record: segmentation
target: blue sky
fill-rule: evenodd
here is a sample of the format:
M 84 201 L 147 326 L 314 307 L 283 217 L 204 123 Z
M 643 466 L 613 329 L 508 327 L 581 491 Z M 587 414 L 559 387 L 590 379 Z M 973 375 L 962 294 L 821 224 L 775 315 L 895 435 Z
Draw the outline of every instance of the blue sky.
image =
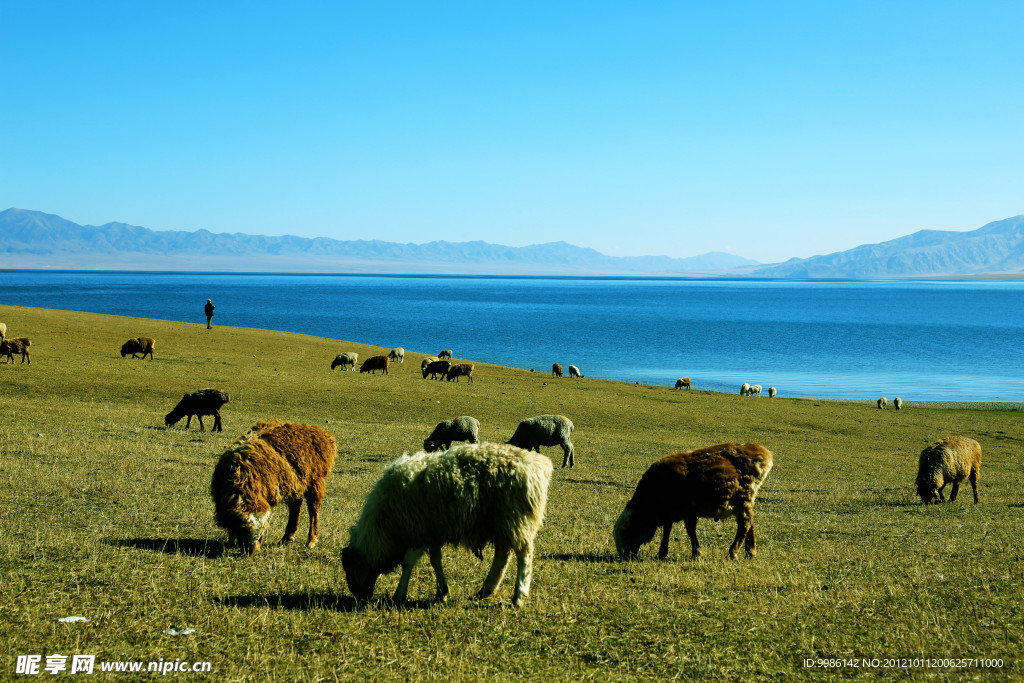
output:
M 477 240 L 516 245 L 562 240 L 615 255 L 663 254 L 680 257 L 721 250 L 766 262 L 835 251 L 929 229 L 968 230 L 1024 211 L 1024 3 L 1014 2 L 432 3 L 329 3 L 61 2 L 0 0 L 0 206 L 40 210 L 88 225 L 118 220 L 151 228 L 419 242 Z

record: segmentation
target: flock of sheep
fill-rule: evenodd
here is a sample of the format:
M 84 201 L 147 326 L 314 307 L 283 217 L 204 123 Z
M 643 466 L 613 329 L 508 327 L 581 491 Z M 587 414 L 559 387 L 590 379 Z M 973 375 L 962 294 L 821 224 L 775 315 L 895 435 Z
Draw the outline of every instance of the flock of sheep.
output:
M 474 363 L 455 364 L 451 362 L 452 352 L 449 348 L 440 352 L 437 357 L 425 357 L 421 364 L 421 371 L 424 378 L 452 380 L 458 382 L 460 377 L 466 377 L 469 382 L 473 382 Z M 393 361 L 404 365 L 405 350 L 401 347 L 395 347 L 386 355 L 373 356 L 364 361 L 358 372 L 376 374 L 376 370 L 381 370 L 383 374 L 389 374 L 389 365 Z M 330 365 L 332 370 L 338 367 L 354 371 L 360 354 L 353 352 L 344 352 L 337 355 Z

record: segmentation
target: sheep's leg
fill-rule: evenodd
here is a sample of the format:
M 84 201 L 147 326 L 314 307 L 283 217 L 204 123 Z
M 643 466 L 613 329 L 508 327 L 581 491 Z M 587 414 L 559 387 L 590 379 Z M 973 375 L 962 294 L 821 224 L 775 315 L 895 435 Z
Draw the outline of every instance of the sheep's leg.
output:
M 532 542 L 528 541 L 525 547 L 516 550 L 517 562 L 517 579 L 512 602 L 514 607 L 520 607 L 529 593 L 532 576 L 532 567 L 533 547 Z
M 399 582 L 393 597 L 393 601 L 397 603 L 405 602 L 412 571 L 422 555 L 424 551 L 423 549 L 411 549 L 406 552 L 402 562 L 402 574 Z
M 944 486 L 936 488 L 936 493 L 938 498 L 940 502 L 945 502 L 945 499 L 943 491 L 945 484 L 942 485 Z
M 662 537 L 658 557 L 660 559 L 664 559 L 668 553 L 670 535 L 673 524 L 674 523 L 670 522 L 662 526 Z
M 568 462 L 569 467 L 572 468 L 574 467 L 574 445 L 570 442 L 566 442 L 563 446 L 564 453 L 563 468 L 565 467 L 566 462 Z
M 319 521 L 318 516 L 319 508 L 324 497 L 326 487 L 325 480 L 319 480 L 310 486 L 305 495 L 310 520 L 307 547 L 312 548 L 316 546 L 318 541 Z
M 969 479 L 973 490 L 974 498 L 974 503 L 978 505 L 978 493 L 977 482 L 979 474 L 977 469 L 973 469 L 969 475 Z
M 222 427 L 221 418 L 219 411 L 214 411 L 215 423 L 212 431 L 222 432 L 223 431 Z
M 730 559 L 736 559 L 738 554 L 739 547 L 743 544 L 753 524 L 753 511 L 752 502 L 748 501 L 743 501 L 741 505 L 737 506 L 736 514 L 737 526 L 737 532 L 733 542 L 730 547 L 729 552 Z
M 746 536 L 744 545 L 747 558 L 753 559 L 757 555 L 755 533 L 753 520 L 751 519 L 748 531 Z
M 289 503 L 289 516 L 285 531 L 280 543 L 284 545 L 290 542 L 297 532 L 299 518 L 301 511 L 302 503 L 302 499 Z
M 959 482 L 954 482 L 951 489 L 950 502 L 955 502 L 958 495 L 959 487 Z
M 501 542 L 495 542 L 494 554 L 492 565 L 481 589 L 477 594 L 477 598 L 483 599 L 491 596 L 503 579 L 508 562 L 510 549 Z
M 701 555 L 698 538 L 696 532 L 697 520 L 697 516 L 690 516 L 683 519 L 691 545 L 691 555 L 692 559 L 698 559 Z
M 192 414 L 188 414 L 187 416 L 187 420 L 185 429 L 187 430 L 189 429 L 191 420 L 193 416 Z
M 437 592 L 435 596 L 435 600 L 441 602 L 445 601 L 449 593 L 449 586 L 443 570 L 442 561 L 442 550 L 440 545 L 429 549 L 429 556 L 431 564 L 434 570 L 437 584 Z
M 205 429 L 203 421 L 203 415 L 200 413 L 196 415 L 196 416 L 200 426 L 200 431 L 205 431 Z

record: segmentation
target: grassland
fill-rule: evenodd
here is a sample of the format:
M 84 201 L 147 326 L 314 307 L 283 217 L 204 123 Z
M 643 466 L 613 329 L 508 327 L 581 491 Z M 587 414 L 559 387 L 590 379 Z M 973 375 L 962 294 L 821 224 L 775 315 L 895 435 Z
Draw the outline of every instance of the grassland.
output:
M 473 384 L 425 381 L 418 376 L 420 355 L 459 343 L 439 336 L 435 349 L 410 350 L 388 377 L 331 371 L 328 364 L 339 351 L 379 352 L 362 344 L 277 332 L 0 306 L 11 335 L 32 338 L 33 363 L 0 366 L 0 626 L 5 652 L 0 678 L 13 678 L 18 654 L 95 654 L 98 660 L 209 661 L 216 680 L 589 679 L 799 680 L 863 675 L 865 668 L 807 669 L 804 658 L 863 658 L 1002 659 L 1002 668 L 870 670 L 911 679 L 1021 678 L 1019 653 L 1024 636 L 1021 467 L 1022 413 L 1009 411 L 941 410 L 911 405 L 901 412 L 856 403 L 757 398 L 693 391 L 630 384 L 564 377 L 478 363 Z M 437 421 L 465 413 L 480 419 L 484 438 L 504 441 L 524 416 L 562 412 L 575 422 L 576 469 L 555 471 L 545 525 L 538 537 L 532 592 L 523 610 L 511 609 L 509 576 L 493 600 L 475 601 L 488 565 L 462 550 L 445 553 L 453 593 L 447 604 L 432 604 L 433 574 L 425 560 L 414 574 L 406 609 L 387 604 L 398 575 L 382 576 L 374 603 L 357 607 L 346 589 L 339 555 L 367 492 L 389 460 L 417 447 Z M 338 438 L 339 454 L 322 513 L 320 546 L 270 547 L 248 559 L 225 547 L 213 520 L 208 485 L 217 456 L 251 423 L 269 417 L 322 424 Z M 616 560 L 610 529 L 644 469 L 662 454 L 724 441 L 758 441 L 774 452 L 776 462 L 755 506 L 760 556 L 754 561 L 725 559 L 734 525 L 701 521 L 698 530 L 706 557 L 693 563 L 682 527 L 675 530 L 668 560 L 657 561 L 655 543 L 629 564 Z M 925 507 L 916 499 L 913 484 L 919 450 L 947 434 L 971 435 L 984 446 L 979 506 L 971 504 L 970 487 L 955 504 Z M 207 386 L 229 390 L 223 434 L 163 428 L 163 416 L 185 392 Z M 156 361 L 122 359 L 122 341 L 140 334 L 157 338 Z M 279 510 L 271 523 L 271 539 L 282 535 L 285 515 Z M 196 629 L 188 637 L 164 635 L 170 625 Z M 68 614 L 88 617 L 84 623 L 58 623 Z M 547 453 L 560 465 L 560 450 Z

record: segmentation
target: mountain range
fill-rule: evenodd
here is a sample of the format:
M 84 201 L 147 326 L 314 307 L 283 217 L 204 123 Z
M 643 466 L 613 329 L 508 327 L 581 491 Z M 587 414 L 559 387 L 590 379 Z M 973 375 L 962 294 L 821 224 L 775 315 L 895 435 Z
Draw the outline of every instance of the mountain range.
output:
M 481 241 L 459 242 L 398 243 L 375 240 L 343 240 L 196 231 L 158 231 L 116 222 L 86 227 L 51 214 L 13 208 L 0 212 L 0 267 L 18 269 L 82 269 L 265 272 L 330 272 L 528 275 L 715 275 L 781 278 L 860 278 L 1024 274 L 1024 216 L 1007 218 L 968 232 L 924 230 L 887 242 L 863 245 L 846 251 L 766 265 L 719 251 L 687 258 L 661 256 L 615 257 L 560 241 L 515 248 Z

